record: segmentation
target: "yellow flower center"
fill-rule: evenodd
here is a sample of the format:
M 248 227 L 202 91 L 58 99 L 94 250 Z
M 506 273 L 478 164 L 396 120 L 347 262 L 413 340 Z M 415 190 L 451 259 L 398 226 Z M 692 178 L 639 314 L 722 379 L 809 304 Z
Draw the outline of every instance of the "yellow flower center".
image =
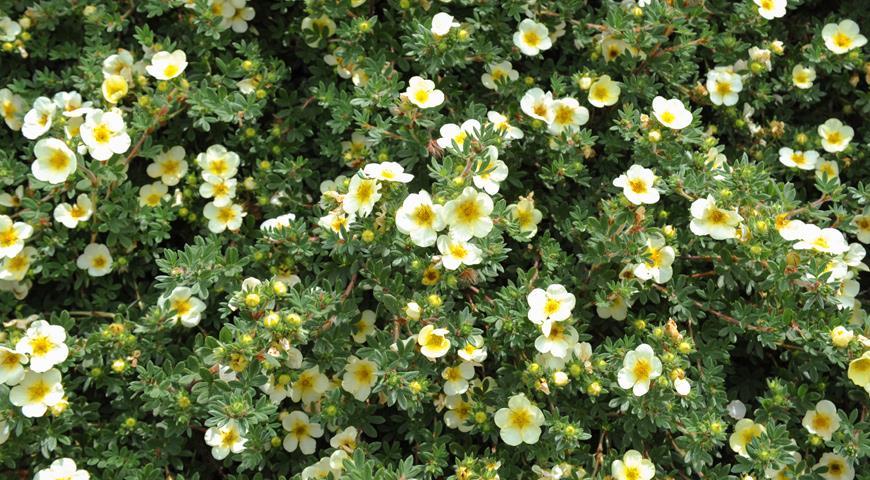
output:
M 717 81 L 716 84 L 716 92 L 719 94 L 724 95 L 732 92 L 732 88 L 730 83 L 729 82 Z
M 165 77 L 170 78 L 174 77 L 178 74 L 180 70 L 178 66 L 173 64 L 169 64 L 164 67 L 164 69 L 163 73 Z
M 592 98 L 600 102 L 602 102 L 608 99 L 609 95 L 608 89 L 604 85 L 600 85 L 593 88 L 592 93 Z
M 641 478 L 639 469 L 636 467 L 626 467 L 624 471 L 626 480 L 638 480 Z
M 44 335 L 40 335 L 33 338 L 29 341 L 29 345 L 31 349 L 32 353 L 31 355 L 35 357 L 40 357 L 44 356 L 50 352 L 54 347 L 54 343 L 50 339 L 50 338 Z
M 524 430 L 532 424 L 532 417 L 530 413 L 527 409 L 523 408 L 524 409 L 511 410 L 509 415 L 508 422 L 509 428 Z
M 838 131 L 832 131 L 834 132 L 830 132 L 826 135 L 826 139 L 829 143 L 834 144 L 838 144 L 842 142 L 843 138 L 842 134 Z
M 537 46 L 541 42 L 541 38 L 536 32 L 532 31 L 525 31 L 522 37 L 524 42 L 529 46 L 533 47 Z
M 449 345 L 449 341 L 445 338 L 439 335 L 429 334 L 424 340 L 424 345 L 430 349 L 437 350 L 441 350 L 447 348 Z
M 70 209 L 70 216 L 75 219 L 78 219 L 83 217 L 87 214 L 87 210 L 79 205 L 77 204 L 73 205 Z
M 223 223 L 228 223 L 234 219 L 235 215 L 233 210 L 231 206 L 226 206 L 219 209 L 217 216 L 218 220 Z
M 543 102 L 538 102 L 540 103 L 536 103 L 533 107 L 533 111 L 537 116 L 544 117 L 548 114 L 548 110 L 546 106 Z
M 171 305 L 172 310 L 174 310 L 178 316 L 185 316 L 191 311 L 192 307 L 192 303 L 187 299 L 180 299 L 172 302 Z
M 422 90 L 418 90 L 414 93 L 414 97 L 417 102 L 418 103 L 423 104 L 427 102 L 429 98 L 430 94 L 428 91 L 424 90 L 420 89 Z
M 631 191 L 637 194 L 642 194 L 647 192 L 647 186 L 645 182 L 639 179 L 630 179 L 629 182 L 629 187 Z
M 50 391 L 49 385 L 43 380 L 39 380 L 28 387 L 27 392 L 28 403 L 42 403 L 43 401 Z
M 807 71 L 800 70 L 795 73 L 793 79 L 795 83 L 800 84 L 804 84 L 808 82 L 809 80 L 809 75 L 805 72 Z
M 817 431 L 821 431 L 829 429 L 831 425 L 831 422 L 827 415 L 816 414 L 811 422 L 813 427 Z
M 14 228 L 10 227 L 10 228 L 4 231 L 0 232 L 0 246 L 5 247 L 9 247 L 17 243 L 19 239 L 18 233 Z
M 460 222 L 461 223 L 470 223 L 475 221 L 482 215 L 479 207 L 474 199 L 467 199 L 462 202 L 457 210 Z
M 164 175 L 172 176 L 177 174 L 180 168 L 180 162 L 173 160 L 167 160 L 161 165 L 163 174 Z
M 464 246 L 460 244 L 451 244 L 449 247 L 449 251 L 450 255 L 456 258 L 461 259 L 465 258 L 468 254 L 468 250 Z
M 829 462 L 828 467 L 828 473 L 833 474 L 838 476 L 841 475 L 845 468 L 844 464 L 842 462 L 835 460 Z
M 434 224 L 435 216 L 434 212 L 429 205 L 424 204 L 418 206 L 413 213 L 413 217 L 418 226 L 427 228 L 431 228 Z
M 497 82 L 503 79 L 507 76 L 506 72 L 500 69 L 496 69 L 492 71 L 491 75 L 493 82 Z
M 761 8 L 765 10 L 770 10 L 774 7 L 774 3 L 773 0 L 762 0 L 761 3 Z
M 112 136 L 110 128 L 104 123 L 100 123 L 94 128 L 93 133 L 94 138 L 96 142 L 101 144 L 108 143 Z
M 374 194 L 374 188 L 372 180 L 363 180 L 358 186 L 356 191 L 355 196 L 357 200 L 360 204 L 365 204 L 369 202 Z
M 569 124 L 572 122 L 574 114 L 574 109 L 568 106 L 562 105 L 556 106 L 555 120 L 554 118 L 555 123 L 563 125 Z
M 668 124 L 673 123 L 676 118 L 676 117 L 673 113 L 669 111 L 666 111 L 661 114 L 661 119 L 663 123 Z
M 5 267 L 8 271 L 15 272 L 20 272 L 26 270 L 29 264 L 29 261 L 25 255 L 19 255 L 8 260 Z
M 70 160 L 66 153 L 58 149 L 53 151 L 51 155 L 48 159 L 48 163 L 50 168 L 57 171 L 64 170 L 68 168 Z
M 558 300 L 551 298 L 547 298 L 544 307 L 544 313 L 548 316 L 555 314 L 560 308 L 561 304 Z
M 814 246 L 821 250 L 825 250 L 829 249 L 830 246 L 826 239 L 822 236 L 818 236 L 812 243 Z
M 636 361 L 632 371 L 634 375 L 637 382 L 644 382 L 649 380 L 650 375 L 652 371 L 652 366 L 649 360 L 645 359 L 640 359 Z
M 374 373 L 371 367 L 367 364 L 363 364 L 357 366 L 354 373 L 354 377 L 358 383 L 367 384 L 371 383 L 373 378 Z
M 20 355 L 12 352 L 3 352 L 0 361 L 4 369 L 11 369 L 17 367 L 20 363 Z
M 2 101 L 2 110 L 4 118 L 10 118 L 16 113 L 16 109 L 13 103 L 9 100 Z
M 240 438 L 238 432 L 233 428 L 224 431 L 221 435 L 221 446 L 224 448 L 231 448 Z
M 847 48 L 851 46 L 852 42 L 852 38 L 846 34 L 841 32 L 837 32 L 832 38 L 834 44 L 841 48 Z
M 209 166 L 209 171 L 213 174 L 220 177 L 224 176 L 229 170 L 229 166 L 226 160 L 222 158 L 217 158 L 219 159 L 212 160 Z
M 795 152 L 791 157 L 792 162 L 796 164 L 797 165 L 804 165 L 806 161 L 805 155 L 801 152 Z
M 107 260 L 104 256 L 100 255 L 97 256 L 93 258 L 91 263 L 93 267 L 98 269 L 103 268 L 107 265 L 108 261 Z
M 725 224 L 727 217 L 726 213 L 721 210 L 717 208 L 713 207 L 708 210 L 706 217 L 707 221 L 714 224 Z

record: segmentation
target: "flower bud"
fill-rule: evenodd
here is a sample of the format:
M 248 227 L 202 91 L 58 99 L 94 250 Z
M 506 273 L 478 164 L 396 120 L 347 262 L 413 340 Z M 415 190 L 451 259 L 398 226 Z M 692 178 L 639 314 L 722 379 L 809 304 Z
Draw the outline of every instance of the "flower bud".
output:
M 854 337 L 854 333 L 843 326 L 838 326 L 831 330 L 830 335 L 833 345 L 839 348 L 846 348 Z

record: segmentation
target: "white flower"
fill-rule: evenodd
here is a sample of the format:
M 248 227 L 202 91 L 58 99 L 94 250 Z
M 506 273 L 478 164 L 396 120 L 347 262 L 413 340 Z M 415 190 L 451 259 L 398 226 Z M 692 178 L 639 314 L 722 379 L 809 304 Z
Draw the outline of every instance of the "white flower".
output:
M 714 199 L 711 194 L 706 199 L 702 198 L 695 200 L 692 204 L 690 210 L 693 217 L 690 223 L 690 230 L 696 235 L 702 236 L 708 235 L 717 240 L 736 238 L 737 234 L 736 227 L 743 219 L 736 211 L 728 211 L 718 208 Z
M 129 87 L 127 81 L 123 76 L 117 75 L 106 77 L 101 86 L 101 91 L 105 100 L 112 105 L 116 104 L 127 95 Z
M 450 342 L 446 337 L 450 331 L 444 328 L 438 328 L 430 324 L 423 327 L 417 335 L 416 341 L 421 348 L 421 353 L 429 359 L 434 360 L 443 356 L 449 351 L 450 346 Z
M 111 272 L 113 261 L 108 248 L 102 244 L 91 243 L 85 247 L 84 251 L 77 259 L 76 263 L 78 268 L 87 270 L 89 275 L 94 277 L 98 277 L 106 275 Z
M 267 382 L 260 386 L 261 391 L 269 396 L 271 402 L 277 405 L 290 395 L 290 391 L 289 387 L 290 377 L 286 374 L 276 376 L 274 375 L 269 375 Z
M 22 414 L 26 417 L 31 418 L 42 417 L 46 412 L 48 408 L 63 401 L 64 391 L 61 381 L 61 372 L 55 368 L 41 373 L 28 370 L 19 384 L 12 388 L 9 394 L 9 400 L 13 405 L 21 407 Z
M 223 178 L 205 172 L 203 175 L 205 181 L 199 186 L 199 193 L 201 197 L 208 199 L 210 198 L 216 207 L 224 207 L 230 204 L 236 195 L 237 180 L 233 178 Z
M 660 192 L 654 186 L 656 177 L 652 170 L 648 169 L 636 164 L 630 167 L 626 173 L 613 180 L 613 185 L 623 189 L 623 193 L 628 200 L 634 205 L 649 204 L 654 204 L 660 200 Z
M 739 74 L 723 69 L 715 69 L 707 73 L 707 78 L 706 87 L 709 93 L 711 102 L 715 105 L 722 105 L 731 106 L 736 104 L 738 100 L 738 94 L 742 89 L 742 80 Z
M 796 151 L 787 147 L 782 147 L 779 151 L 779 161 L 784 165 L 791 168 L 798 168 L 804 170 L 814 170 L 819 159 L 819 153 L 813 150 L 803 151 Z
M 560 322 L 566 320 L 570 317 L 576 302 L 575 296 L 567 291 L 563 285 L 559 284 L 550 284 L 546 290 L 537 288 L 528 294 L 527 299 L 529 310 L 527 314 L 528 319 L 537 325 L 541 326 L 544 335 L 549 335 L 553 322 Z
M 856 235 L 859 241 L 863 243 L 870 243 L 870 215 L 865 215 L 857 215 L 853 218 L 852 223 L 856 228 Z
M 220 427 L 211 427 L 206 430 L 204 438 L 207 445 L 212 447 L 211 453 L 214 458 L 218 460 L 222 460 L 228 456 L 230 452 L 235 453 L 240 453 L 245 450 L 245 444 L 247 440 L 242 434 L 240 426 L 236 420 L 231 419 L 224 425 Z
M 475 373 L 473 364 L 468 362 L 463 362 L 458 365 L 446 368 L 442 371 L 441 376 L 444 381 L 444 391 L 446 395 L 460 395 L 466 392 L 469 386 L 468 380 L 473 379 Z
M 613 294 L 607 298 L 607 303 L 603 304 L 598 304 L 596 307 L 596 312 L 599 317 L 603 319 L 613 318 L 615 320 L 624 320 L 627 315 L 628 308 L 630 305 L 620 294 Z
M 834 180 L 838 179 L 839 174 L 839 170 L 838 163 L 834 160 L 829 161 L 821 161 L 817 164 L 815 173 L 817 178 L 825 180 Z
M 548 50 L 552 45 L 552 41 L 549 35 L 549 31 L 546 26 L 527 18 L 520 22 L 518 30 L 513 36 L 513 43 L 523 54 L 531 56 L 537 55 L 542 51 Z
M 614 105 L 618 101 L 621 91 L 619 84 L 611 80 L 611 76 L 603 75 L 589 86 L 588 100 L 590 104 L 596 107 L 601 108 Z
M 367 337 L 372 334 L 375 330 L 376 313 L 371 310 L 364 310 L 361 314 L 360 318 L 352 325 L 354 330 L 352 337 L 355 343 L 365 343 Z
M 482 251 L 476 246 L 465 240 L 460 240 L 452 232 L 448 235 L 440 235 L 437 240 L 437 247 L 441 255 L 441 262 L 447 270 L 455 270 L 464 265 L 469 266 L 479 264 L 482 260 Z
M 550 112 L 548 131 L 554 135 L 559 135 L 567 131 L 572 131 L 587 123 L 589 119 L 589 112 L 587 108 L 579 105 L 579 102 L 573 98 L 567 97 L 553 101 Z
M 837 24 L 826 24 L 822 31 L 825 46 L 832 52 L 836 54 L 843 54 L 848 52 L 853 49 L 863 47 L 867 42 L 866 37 L 860 34 L 860 30 L 858 24 L 852 20 L 846 19 Z
M 461 432 L 469 432 L 473 427 L 468 422 L 471 418 L 473 406 L 458 395 L 454 396 L 447 396 L 444 403 L 448 410 L 444 416 L 444 421 L 448 428 L 457 429 Z
M 439 130 L 440 136 L 436 141 L 437 145 L 443 149 L 453 148 L 454 142 L 461 151 L 468 136 L 476 139 L 482 129 L 480 124 L 477 120 L 471 119 L 463 122 L 461 126 L 451 123 L 444 124 Z
M 296 220 L 296 215 L 292 213 L 286 213 L 288 214 L 281 215 L 277 217 L 265 220 L 260 226 L 260 229 L 267 232 L 277 230 L 281 230 L 290 226 L 292 222 Z
M 53 101 L 64 117 L 73 118 L 79 118 L 93 109 L 91 108 L 92 102 L 83 102 L 81 95 L 77 92 L 73 91 L 67 92 L 62 91 L 54 95 Z
M 685 128 L 691 124 L 693 117 L 691 112 L 685 108 L 682 102 L 678 99 L 668 99 L 658 96 L 653 99 L 653 114 L 662 125 L 677 130 Z
M 87 194 L 79 194 L 74 205 L 67 203 L 61 203 L 56 206 L 53 212 L 54 219 L 68 228 L 73 229 L 77 227 L 78 223 L 87 221 L 93 215 L 93 204 Z
M 748 53 L 751 61 L 763 65 L 767 71 L 772 71 L 772 55 L 770 49 L 763 49 L 753 46 L 748 49 Z
M 28 358 L 24 353 L 13 350 L 0 345 L 0 384 L 5 384 L 11 386 L 18 384 L 23 379 L 25 372 L 23 365 L 28 362 Z
M 365 178 L 360 175 L 354 175 L 349 182 L 348 191 L 343 200 L 342 205 L 342 209 L 349 214 L 356 214 L 364 217 L 370 214 L 375 204 L 382 196 L 380 192 L 381 185 L 374 179 Z
M 531 195 L 527 197 L 520 197 L 517 203 L 508 206 L 507 210 L 518 226 L 521 233 L 529 233 L 529 237 L 533 237 L 537 232 L 537 226 L 542 219 L 542 212 L 535 208 L 534 201 Z
M 825 468 L 827 469 L 825 473 L 817 473 L 826 480 L 853 480 L 855 477 L 855 471 L 848 459 L 840 455 L 832 453 L 824 453 L 817 464 L 813 466 L 813 470 Z
M 611 467 L 614 480 L 649 480 L 653 478 L 656 472 L 654 464 L 648 459 L 644 458 L 640 452 L 633 450 L 629 450 L 624 455 L 622 459 L 613 460 Z
M 21 25 L 7 16 L 2 16 L 0 19 L 0 42 L 13 42 L 22 30 Z
M 208 225 L 209 230 L 214 233 L 221 233 L 228 229 L 231 231 L 237 231 L 241 226 L 243 218 L 246 214 L 240 205 L 232 203 L 231 202 L 219 207 L 214 202 L 210 202 L 204 206 L 203 215 L 209 220 Z
M 309 47 L 314 48 L 318 47 L 321 40 L 332 36 L 336 30 L 336 25 L 333 20 L 325 15 L 316 18 L 312 17 L 305 17 L 301 23 L 301 31 L 305 33 L 306 43 Z
M 357 446 L 357 438 L 359 433 L 356 427 L 350 426 L 334 435 L 330 440 L 330 447 L 348 452 L 353 452 Z
M 52 462 L 49 468 L 40 470 L 34 475 L 33 480 L 90 480 L 90 475 L 86 470 L 78 469 L 76 464 L 71 458 L 62 458 Z
M 129 149 L 131 142 L 130 137 L 126 131 L 126 126 L 120 114 L 114 111 L 91 110 L 86 116 L 85 121 L 80 130 L 82 139 L 87 146 L 90 154 L 95 160 L 106 161 L 114 154 L 120 154 L 125 152 Z
M 539 88 L 532 88 L 525 93 L 520 102 L 521 110 L 527 115 L 533 118 L 549 123 L 552 111 L 553 99 L 551 92 L 545 92 Z
M 457 353 L 460 358 L 468 362 L 482 363 L 487 357 L 487 350 L 484 344 L 483 336 L 479 335 L 472 335 L 463 348 L 459 349 Z
M 200 322 L 202 313 L 205 311 L 206 306 L 204 302 L 193 295 L 191 289 L 187 287 L 178 286 L 174 288 L 170 294 L 161 302 L 166 310 L 174 314 L 169 319 L 170 323 L 173 325 L 180 321 L 182 325 L 189 328 L 196 326 Z
M 734 452 L 743 457 L 750 458 L 746 447 L 751 441 L 766 431 L 764 426 L 756 423 L 750 419 L 743 418 L 736 423 L 734 427 L 734 431 L 729 438 L 729 445 Z
M 45 134 L 52 126 L 54 116 L 57 106 L 52 100 L 47 97 L 40 97 L 35 100 L 32 108 L 24 117 L 24 122 L 21 128 L 22 134 L 27 138 L 33 140 Z
M 533 444 L 538 442 L 541 434 L 541 427 L 545 420 L 543 413 L 538 407 L 532 404 L 524 394 L 518 394 L 509 398 L 508 407 L 499 409 L 495 414 L 494 419 L 496 424 L 500 429 L 500 437 L 507 445 L 516 446 L 522 443 Z
M 498 193 L 500 186 L 500 182 L 504 181 L 508 175 L 508 167 L 504 162 L 498 159 L 498 152 L 497 148 L 490 145 L 482 156 L 488 160 L 481 160 L 479 157 L 474 171 L 477 172 L 473 175 L 472 180 L 475 186 L 480 189 L 491 195 Z
M 647 244 L 646 253 L 650 260 L 637 265 L 633 271 L 634 275 L 643 281 L 652 279 L 658 284 L 666 283 L 672 276 L 672 264 L 675 258 L 675 253 L 673 248 L 666 245 L 664 237 L 657 235 L 652 235 L 647 238 Z
M 344 390 L 350 393 L 359 401 L 365 401 L 369 396 L 378 378 L 379 373 L 377 364 L 372 361 L 365 359 L 361 359 L 351 356 L 348 360 L 342 380 L 341 385 Z
M 787 0 L 754 0 L 754 2 L 758 7 L 758 11 L 759 15 L 768 20 L 770 20 L 783 17 L 786 13 Z
M 185 151 L 183 147 L 179 146 L 175 146 L 163 152 L 154 157 L 154 161 L 147 168 L 146 172 L 152 178 L 159 179 L 165 184 L 169 186 L 177 185 L 181 179 L 186 175 L 188 168 L 188 164 L 185 160 Z
M 522 130 L 512 125 L 508 117 L 496 111 L 489 111 L 487 114 L 487 119 L 502 135 L 506 139 L 510 140 L 523 138 L 524 134 Z
M 164 198 L 168 197 L 168 187 L 160 181 L 156 181 L 151 184 L 144 185 L 140 188 L 139 199 L 139 206 L 156 207 L 162 202 Z
M 418 193 L 408 195 L 396 213 L 396 225 L 399 232 L 410 236 L 413 243 L 424 248 L 436 243 L 437 233 L 445 227 L 442 205 L 433 204 L 429 195 L 425 190 Z
M 816 77 L 815 69 L 811 67 L 805 67 L 799 63 L 792 69 L 792 82 L 795 87 L 802 89 L 807 89 L 811 88 Z
M 679 377 L 675 379 L 674 378 L 673 383 L 676 393 L 681 396 L 686 396 L 690 393 L 691 389 L 691 384 L 689 380 L 683 377 Z
M 234 4 L 239 5 L 234 10 L 232 16 L 223 18 L 221 24 L 223 26 L 231 28 L 235 33 L 243 33 L 247 31 L 248 27 L 248 22 L 252 20 L 255 16 L 255 12 L 254 8 L 245 5 L 245 0 L 234 0 Z
M 446 13 L 442 12 L 436 14 L 431 21 L 431 32 L 436 36 L 443 36 L 448 34 L 451 28 L 459 27 L 460 25 L 458 22 L 454 21 L 454 17 Z
M 39 140 L 34 147 L 34 154 L 36 158 L 31 167 L 32 173 L 36 179 L 45 182 L 56 185 L 64 182 L 77 170 L 77 157 L 69 147 L 61 140 L 53 138 L 48 138 Z
M 493 227 L 493 222 L 489 216 L 493 209 L 494 205 L 491 197 L 485 193 L 479 192 L 472 187 L 466 187 L 459 196 L 444 205 L 444 218 L 456 240 L 466 241 L 474 237 L 481 238 L 489 234 Z
M 104 77 L 115 75 L 119 75 L 124 77 L 130 83 L 133 79 L 132 75 L 134 60 L 132 55 L 128 50 L 122 49 L 118 49 L 118 53 L 111 55 L 104 60 L 102 64 L 102 72 Z
M 367 177 L 379 180 L 391 182 L 408 183 L 415 177 L 411 174 L 405 173 L 403 167 L 399 164 L 395 162 L 383 162 L 381 163 L 374 163 L 368 164 L 364 167 L 363 172 Z
M 37 255 L 37 251 L 34 247 L 26 246 L 17 255 L 3 259 L 0 268 L 0 281 L 9 281 L 18 282 L 23 281 L 30 267 Z
M 316 438 L 320 438 L 323 434 L 323 430 L 320 424 L 310 422 L 308 415 L 301 411 L 294 411 L 287 415 L 282 420 L 282 427 L 288 432 L 283 441 L 283 447 L 288 452 L 293 452 L 298 448 L 302 454 L 309 455 L 314 453 L 316 449 Z
M 825 151 L 832 153 L 840 152 L 846 149 L 854 135 L 854 130 L 850 126 L 843 124 L 839 119 L 831 118 L 818 127 L 818 133 L 821 138 L 823 147 Z
M 641 344 L 634 350 L 627 353 L 623 362 L 623 367 L 619 370 L 617 378 L 620 387 L 627 390 L 632 389 L 634 396 L 643 396 L 649 391 L 652 380 L 660 376 L 662 372 L 662 366 L 661 362 L 655 355 L 652 348 L 646 344 Z
M 802 420 L 802 424 L 807 431 L 812 434 L 817 435 L 826 441 L 830 441 L 834 432 L 838 430 L 840 426 L 840 419 L 835 405 L 831 402 L 827 400 L 821 400 L 816 405 L 814 410 L 808 410 Z
M 181 50 L 176 50 L 171 53 L 165 51 L 157 52 L 151 59 L 151 63 L 145 69 L 149 75 L 159 80 L 170 80 L 182 74 L 188 65 L 186 54 Z
M 4 88 L 0 90 L 0 116 L 2 116 L 7 126 L 12 130 L 17 131 L 22 128 L 22 112 L 26 105 L 22 97 L 13 93 L 8 89 Z
M 30 360 L 29 367 L 33 372 L 42 373 L 65 361 L 69 354 L 69 349 L 65 343 L 66 337 L 66 331 L 62 326 L 50 324 L 42 319 L 31 323 L 24 335 L 17 343 L 15 348 L 17 352 L 28 355 Z
M 234 152 L 228 151 L 223 145 L 211 145 L 205 152 L 199 154 L 196 159 L 197 165 L 203 170 L 202 175 L 211 174 L 223 178 L 231 178 L 235 176 L 240 162 L 239 156 Z
M 296 381 L 292 384 L 291 399 L 294 402 L 302 401 L 302 403 L 307 404 L 318 401 L 321 397 L 330 387 L 330 382 L 328 378 L 319 371 L 319 366 L 315 366 L 300 373 Z
M 736 420 L 744 419 L 746 412 L 746 407 L 744 403 L 739 400 L 734 399 L 725 407 L 730 417 Z
M 343 231 L 346 231 L 349 227 L 356 219 L 356 214 L 344 214 L 344 212 L 332 212 L 322 217 L 318 221 L 318 225 L 323 228 L 331 231 L 339 236 L 339 238 L 343 238 Z
M 432 108 L 440 106 L 444 101 L 445 97 L 442 91 L 435 89 L 435 83 L 418 76 L 414 76 L 409 81 L 408 87 L 402 96 L 415 105 L 420 108 Z
M 403 311 L 405 315 L 412 320 L 420 320 L 422 313 L 422 309 L 420 305 L 416 302 L 411 301 L 407 303 Z
M 565 326 L 561 323 L 547 322 L 542 327 L 542 331 L 544 326 L 549 326 L 549 331 L 537 337 L 535 341 L 535 347 L 538 352 L 546 354 L 548 353 L 558 358 L 565 358 L 577 342 L 579 337 L 576 329 L 572 326 Z
M 839 230 L 832 228 L 821 228 L 815 225 L 805 223 L 800 241 L 794 244 L 793 248 L 797 250 L 810 250 L 837 255 L 847 252 L 849 248 L 848 244 L 843 234 Z
M 507 61 L 493 64 L 488 64 L 486 67 L 487 72 L 481 76 L 481 81 L 484 87 L 493 90 L 498 90 L 499 86 L 504 83 L 516 81 L 519 77 L 519 72 L 513 69 L 511 62 Z
M 8 215 L 0 215 L 0 258 L 9 257 L 14 257 L 20 253 L 24 247 L 24 242 L 33 234 L 33 227 L 26 223 L 20 222 L 14 222 Z

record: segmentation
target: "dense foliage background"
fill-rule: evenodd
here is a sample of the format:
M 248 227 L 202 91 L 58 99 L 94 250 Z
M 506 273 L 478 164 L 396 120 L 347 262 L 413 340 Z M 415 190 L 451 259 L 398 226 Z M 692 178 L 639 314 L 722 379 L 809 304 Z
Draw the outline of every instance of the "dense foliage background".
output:
M 867 129 L 870 71 L 864 38 L 843 19 L 870 33 L 866 1 L 789 0 L 783 17 L 781 0 L 653 0 L 620 2 L 585 0 L 210 0 L 0 1 L 0 179 L 1 197 L 0 346 L 0 459 L 3 478 L 59 478 L 80 468 L 94 478 L 157 479 L 263 478 L 434 479 L 616 478 L 803 479 L 868 478 L 870 361 L 862 242 L 870 241 Z M 439 234 L 408 228 L 412 209 L 426 203 L 444 224 Z M 468 236 L 460 225 L 464 214 L 482 217 Z M 657 96 L 680 101 L 688 111 L 654 105 Z M 414 179 L 399 182 L 387 162 L 395 162 Z M 415 75 L 431 81 L 444 98 L 419 86 Z M 35 394 L 58 397 L 34 407 Z M 53 393 L 33 391 L 44 380 Z

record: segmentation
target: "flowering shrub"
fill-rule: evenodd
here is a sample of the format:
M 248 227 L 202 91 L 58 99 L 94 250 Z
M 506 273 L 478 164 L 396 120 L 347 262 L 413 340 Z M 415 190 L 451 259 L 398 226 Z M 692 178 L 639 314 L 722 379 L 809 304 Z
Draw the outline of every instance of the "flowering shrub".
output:
M 867 4 L 860 0 L 652 0 L 598 1 L 262 0 L 12 1 L 0 3 L 0 188 L 0 310 L 0 455 L 2 478 L 259 479 L 852 479 L 869 478 L 870 323 L 862 305 L 865 247 L 870 240 L 870 197 L 866 118 L 870 114 Z

